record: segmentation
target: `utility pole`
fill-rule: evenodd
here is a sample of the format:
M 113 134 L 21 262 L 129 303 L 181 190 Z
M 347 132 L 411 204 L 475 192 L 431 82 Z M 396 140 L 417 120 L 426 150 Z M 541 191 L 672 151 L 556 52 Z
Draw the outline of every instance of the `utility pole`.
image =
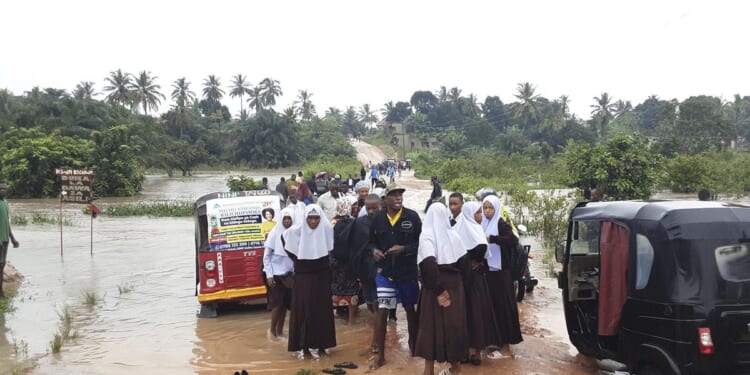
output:
M 406 144 L 405 140 L 406 126 L 403 122 L 402 125 L 402 143 L 403 153 L 400 159 L 406 160 Z

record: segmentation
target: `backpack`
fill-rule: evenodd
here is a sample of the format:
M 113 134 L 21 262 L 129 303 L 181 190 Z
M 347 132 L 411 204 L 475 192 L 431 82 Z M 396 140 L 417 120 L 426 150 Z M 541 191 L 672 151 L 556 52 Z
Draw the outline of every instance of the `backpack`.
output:
M 351 237 L 355 231 L 353 230 L 355 219 L 347 217 L 348 218 L 342 218 L 337 221 L 334 227 L 334 246 L 331 255 L 338 261 L 347 264 L 350 258 L 351 246 Z
M 510 267 L 509 267 L 511 274 L 512 280 L 516 280 L 520 279 L 523 275 L 527 267 L 528 263 L 528 257 L 530 246 L 521 244 L 519 240 L 517 245 L 513 248 L 511 252 Z

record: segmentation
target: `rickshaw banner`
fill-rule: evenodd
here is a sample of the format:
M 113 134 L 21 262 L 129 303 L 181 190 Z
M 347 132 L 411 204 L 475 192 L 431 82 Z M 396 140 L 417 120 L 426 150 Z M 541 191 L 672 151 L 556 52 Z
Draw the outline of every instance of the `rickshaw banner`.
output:
M 94 174 L 92 170 L 81 170 L 57 168 L 56 167 L 55 172 L 57 176 L 60 176 L 61 186 L 61 198 L 62 202 L 73 203 L 89 203 L 92 197 L 92 182 Z
M 280 209 L 279 198 L 273 195 L 267 196 L 244 196 L 213 199 L 206 201 L 206 213 L 208 220 L 208 237 L 211 251 L 248 250 L 262 248 L 268 233 L 276 224 L 275 218 Z

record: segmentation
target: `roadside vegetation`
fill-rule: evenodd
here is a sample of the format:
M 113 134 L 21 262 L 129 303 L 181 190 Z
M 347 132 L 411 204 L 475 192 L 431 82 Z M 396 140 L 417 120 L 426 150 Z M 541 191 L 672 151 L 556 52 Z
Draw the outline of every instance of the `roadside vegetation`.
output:
M 39 224 L 45 224 L 60 225 L 60 219 L 59 215 L 43 215 L 39 213 L 34 213 L 30 215 L 20 214 L 14 214 L 11 218 L 11 224 L 15 226 L 15 225 L 24 226 L 30 224 L 38 225 Z M 65 226 L 72 226 L 73 222 L 67 218 L 63 218 L 61 223 Z
M 130 204 L 117 204 L 107 206 L 101 213 L 110 216 L 139 216 L 162 217 L 188 217 L 193 215 L 193 206 L 191 202 L 181 201 L 165 201 L 161 202 L 141 202 Z

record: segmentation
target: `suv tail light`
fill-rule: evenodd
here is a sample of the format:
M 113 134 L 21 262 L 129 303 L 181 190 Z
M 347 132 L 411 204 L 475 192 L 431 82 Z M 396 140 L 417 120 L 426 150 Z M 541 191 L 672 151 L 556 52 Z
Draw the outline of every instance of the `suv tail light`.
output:
M 706 327 L 698 328 L 699 342 L 699 349 L 701 353 L 705 355 L 709 354 L 713 354 L 714 350 L 714 346 L 711 334 L 710 328 Z

